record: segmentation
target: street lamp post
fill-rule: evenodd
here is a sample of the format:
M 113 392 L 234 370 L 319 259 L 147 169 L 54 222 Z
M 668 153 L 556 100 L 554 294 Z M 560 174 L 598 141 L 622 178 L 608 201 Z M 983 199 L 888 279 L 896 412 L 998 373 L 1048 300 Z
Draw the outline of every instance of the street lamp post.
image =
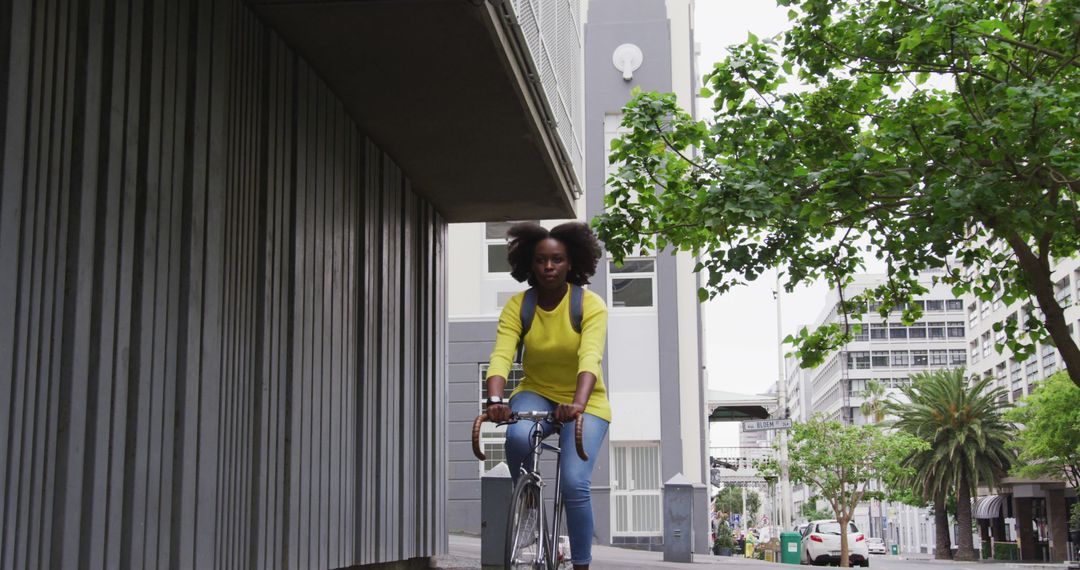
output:
M 792 501 L 789 477 L 788 436 L 786 429 L 781 429 L 779 434 L 780 442 L 780 510 L 780 517 L 778 523 L 784 531 L 790 529 L 792 520 L 791 505 Z M 783 345 L 780 270 L 776 270 L 776 287 L 774 295 L 776 301 L 778 365 L 779 376 L 778 383 L 778 412 L 787 416 L 787 379 Z

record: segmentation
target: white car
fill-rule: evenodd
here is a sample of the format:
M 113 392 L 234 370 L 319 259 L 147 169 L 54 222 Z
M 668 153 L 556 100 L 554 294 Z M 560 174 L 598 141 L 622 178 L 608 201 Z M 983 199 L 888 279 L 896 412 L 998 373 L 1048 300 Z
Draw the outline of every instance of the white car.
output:
M 869 554 L 886 554 L 887 552 L 886 544 L 882 538 L 871 537 L 866 539 L 867 547 Z
M 802 539 L 802 563 L 816 565 L 839 564 L 841 556 L 841 547 L 840 524 L 835 520 L 818 520 L 810 523 L 804 532 Z M 848 539 L 849 561 L 851 566 L 869 567 L 869 555 L 866 538 L 857 528 L 855 524 L 848 522 Z

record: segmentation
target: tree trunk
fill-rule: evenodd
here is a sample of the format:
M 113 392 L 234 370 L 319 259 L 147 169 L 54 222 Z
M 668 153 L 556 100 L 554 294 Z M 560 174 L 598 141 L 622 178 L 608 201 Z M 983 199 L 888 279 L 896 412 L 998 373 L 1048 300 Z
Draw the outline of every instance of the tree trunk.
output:
M 1054 284 L 1051 278 L 1049 263 L 1037 257 L 1027 243 L 1015 233 L 1010 232 L 1006 239 L 1016 255 L 1028 288 L 1035 297 L 1039 307 L 1044 315 L 1044 324 L 1065 365 L 1071 380 L 1080 388 L 1080 349 L 1069 333 L 1063 309 L 1054 297 Z
M 957 501 L 957 524 L 959 528 L 957 539 L 958 550 L 957 548 L 956 560 L 967 561 L 974 561 L 979 559 L 973 548 L 972 521 L 970 484 L 966 468 L 961 467 Z
M 951 542 L 949 534 L 948 515 L 946 508 L 945 490 L 942 490 L 935 493 L 934 500 L 935 538 L 935 558 L 941 560 L 946 560 L 951 559 Z
M 848 529 L 849 519 L 838 519 L 840 526 L 841 550 L 840 567 L 850 567 L 849 556 Z

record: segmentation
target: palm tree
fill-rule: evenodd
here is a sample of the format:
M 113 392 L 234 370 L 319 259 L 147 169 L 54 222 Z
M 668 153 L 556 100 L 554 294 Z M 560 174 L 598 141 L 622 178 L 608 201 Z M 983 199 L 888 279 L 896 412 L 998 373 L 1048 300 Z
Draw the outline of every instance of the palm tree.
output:
M 886 409 L 886 389 L 884 385 L 876 380 L 868 380 L 862 393 L 863 401 L 859 408 L 864 417 L 872 419 L 872 423 L 877 424 L 884 421 Z
M 1012 427 L 1002 419 L 1003 388 L 990 389 L 991 378 L 975 379 L 969 384 L 962 369 L 950 369 L 915 375 L 910 386 L 901 389 L 911 403 L 891 402 L 887 409 L 899 418 L 894 426 L 924 439 L 932 445 L 929 451 L 909 457 L 909 465 L 917 469 L 916 483 L 923 493 L 934 500 L 939 549 L 943 541 L 940 533 L 945 532 L 944 544 L 948 545 L 947 526 L 942 527 L 941 522 L 947 520 L 944 515 L 944 499 L 947 492 L 955 489 L 957 500 L 957 523 L 960 529 L 957 539 L 957 560 L 977 560 L 970 530 L 972 523 L 971 492 L 980 485 L 996 486 L 1008 471 L 1013 457 L 1006 444 L 1010 440 Z

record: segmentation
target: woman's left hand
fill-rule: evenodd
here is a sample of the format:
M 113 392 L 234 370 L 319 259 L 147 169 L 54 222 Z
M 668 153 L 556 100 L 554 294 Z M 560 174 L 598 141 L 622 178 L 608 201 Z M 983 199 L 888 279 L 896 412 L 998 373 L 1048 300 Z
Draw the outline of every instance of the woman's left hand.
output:
M 572 403 L 570 404 L 559 404 L 555 411 L 555 419 L 561 422 L 567 422 L 575 420 L 580 414 L 584 412 L 584 406 L 577 403 Z

